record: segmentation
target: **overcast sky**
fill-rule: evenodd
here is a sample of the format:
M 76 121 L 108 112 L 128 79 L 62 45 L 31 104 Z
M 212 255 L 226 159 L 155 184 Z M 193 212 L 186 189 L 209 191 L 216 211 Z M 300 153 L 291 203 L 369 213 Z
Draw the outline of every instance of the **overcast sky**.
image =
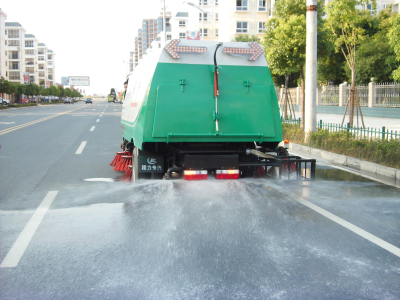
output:
M 149 18 L 155 18 L 160 14 L 161 0 L 97 1 L 79 0 L 60 1 L 44 0 L 22 0 L 16 1 L 8 0 L 1 3 L 0 7 L 7 15 L 6 22 L 19 22 L 26 30 L 26 34 L 34 34 L 39 41 L 45 43 L 47 47 L 55 52 L 56 82 L 60 84 L 62 76 L 90 76 L 90 87 L 81 87 L 86 90 L 86 94 L 108 94 L 111 87 L 115 87 L 121 90 L 128 71 L 128 64 L 122 61 L 129 62 L 129 52 L 134 50 L 134 39 L 141 24 L 142 19 Z M 165 0 L 171 2 L 183 2 L 180 0 Z

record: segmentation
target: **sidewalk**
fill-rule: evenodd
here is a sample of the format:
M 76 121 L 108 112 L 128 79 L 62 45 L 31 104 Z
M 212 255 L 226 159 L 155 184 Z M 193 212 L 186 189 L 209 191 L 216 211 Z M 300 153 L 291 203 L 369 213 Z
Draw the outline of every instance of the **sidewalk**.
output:
M 344 168 L 345 170 L 361 176 L 400 188 L 400 170 L 384 166 L 374 163 L 351 157 L 330 152 L 310 147 L 292 143 L 289 143 L 289 153 L 292 155 L 296 155 L 308 158 L 313 158 L 317 160 L 317 164 L 326 164 L 336 166 L 341 166 L 338 168 Z
M 369 117 L 364 117 L 364 123 L 366 128 L 371 128 L 382 129 L 383 126 L 385 126 L 387 130 L 391 130 L 400 132 L 400 119 L 383 118 Z M 321 120 L 325 123 L 341 124 L 343 119 L 343 115 L 333 114 L 317 114 L 317 123 Z M 347 115 L 344 122 L 344 126 L 350 121 Z M 301 113 L 296 112 L 296 118 L 301 117 Z M 354 122 L 354 126 L 357 126 L 357 120 L 355 115 Z M 359 116 L 359 126 L 357 127 L 362 127 L 361 119 Z

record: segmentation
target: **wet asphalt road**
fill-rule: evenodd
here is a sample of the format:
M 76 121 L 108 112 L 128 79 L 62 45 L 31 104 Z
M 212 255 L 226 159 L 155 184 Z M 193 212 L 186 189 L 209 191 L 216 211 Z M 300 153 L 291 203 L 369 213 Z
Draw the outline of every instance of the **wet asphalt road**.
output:
M 0 111 L 0 231 L 1 237 L 0 260 L 0 299 L 400 299 L 400 257 L 394 254 L 309 207 L 310 203 L 340 218 L 395 247 L 400 249 L 400 190 L 324 165 L 318 166 L 316 182 L 294 182 L 258 179 L 248 179 L 233 181 L 140 181 L 136 185 L 115 181 L 84 181 L 91 178 L 115 178 L 121 175 L 108 166 L 120 145 L 119 124 L 121 105 L 107 103 L 98 99 L 91 105 L 78 104 Z M 31 221 L 40 211 L 43 215 L 16 266 L 5 266 L 6 256 L 15 249 L 15 244 L 26 236 L 26 227 L 35 227 Z M 71 112 L 2 135 L 5 129 L 67 111 Z M 51 191 L 54 197 L 47 210 L 37 208 Z M 83 140 L 87 142 L 81 154 L 75 154 Z

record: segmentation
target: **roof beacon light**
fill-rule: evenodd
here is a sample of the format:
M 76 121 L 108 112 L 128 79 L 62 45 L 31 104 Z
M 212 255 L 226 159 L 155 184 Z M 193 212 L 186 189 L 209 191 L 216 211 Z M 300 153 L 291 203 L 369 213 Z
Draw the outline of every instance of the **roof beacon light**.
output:
M 173 39 L 164 49 L 171 57 L 180 59 L 179 58 L 181 57 L 178 55 L 178 52 L 183 53 L 206 53 L 207 51 L 207 47 L 197 47 L 181 46 L 177 46 L 180 41 L 179 39 Z
M 237 169 L 234 169 L 230 170 L 216 170 L 216 179 L 239 179 L 239 170 Z
M 289 146 L 289 140 L 285 139 L 287 140 L 284 140 L 284 148 L 287 148 L 288 150 Z
M 193 170 L 185 170 L 184 173 L 184 179 L 187 180 L 200 180 L 207 179 L 207 174 L 208 174 L 207 170 L 197 170 L 199 171 Z

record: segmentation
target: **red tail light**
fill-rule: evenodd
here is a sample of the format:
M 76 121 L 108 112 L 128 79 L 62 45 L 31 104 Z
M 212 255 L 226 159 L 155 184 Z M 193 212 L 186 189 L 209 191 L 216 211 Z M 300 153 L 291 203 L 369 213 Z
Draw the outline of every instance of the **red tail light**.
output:
M 196 171 L 190 170 L 185 170 L 184 173 L 184 179 L 187 180 L 200 180 L 207 179 L 207 170 Z
M 233 170 L 216 170 L 216 179 L 239 179 L 239 170 L 235 169 Z

